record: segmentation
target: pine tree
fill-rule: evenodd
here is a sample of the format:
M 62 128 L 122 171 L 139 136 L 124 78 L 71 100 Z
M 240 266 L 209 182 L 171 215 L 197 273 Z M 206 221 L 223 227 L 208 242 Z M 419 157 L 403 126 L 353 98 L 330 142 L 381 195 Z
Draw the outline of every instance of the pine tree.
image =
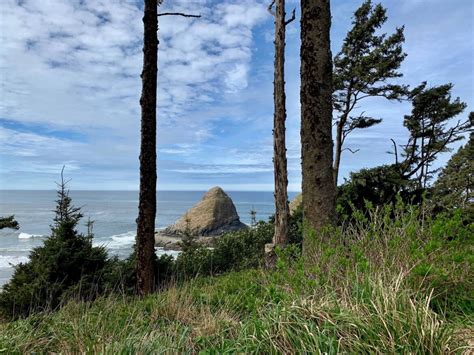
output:
M 471 128 L 470 120 L 453 122 L 454 118 L 466 109 L 466 104 L 461 102 L 459 98 L 451 99 L 452 83 L 429 88 L 423 83 L 412 91 L 412 113 L 404 117 L 404 125 L 408 130 L 410 135 L 407 143 L 402 146 L 402 156 L 404 160 L 399 165 L 402 177 L 406 179 L 415 179 L 419 189 L 425 189 L 429 181 L 439 170 L 431 168 L 433 163 L 441 153 L 451 151 L 451 144 L 464 138 L 462 134 Z
M 472 129 L 474 122 L 474 112 L 471 112 L 469 116 L 471 131 L 468 142 L 457 151 L 451 158 L 446 165 L 441 171 L 438 178 L 433 187 L 433 202 L 444 209 L 457 208 L 467 208 L 474 209 L 474 136 Z
M 301 109 L 302 177 L 304 232 L 304 251 L 307 255 L 311 253 L 307 245 L 311 230 L 319 232 L 326 226 L 334 223 L 336 214 L 335 204 L 336 190 L 333 179 L 332 102 L 332 57 L 330 49 L 330 33 L 331 17 L 329 0 L 301 0 L 301 89 L 300 93 Z
M 289 217 L 288 194 L 287 190 L 288 180 L 285 136 L 286 106 L 285 83 L 284 75 L 285 47 L 286 26 L 295 19 L 295 10 L 293 10 L 292 17 L 286 21 L 285 0 L 273 0 L 268 8 L 270 12 L 275 18 L 275 38 L 274 83 L 274 126 L 273 131 L 274 153 L 273 159 L 274 167 L 274 177 L 275 189 L 274 193 L 275 201 L 275 227 L 273 239 L 273 246 L 284 246 L 287 242 Z M 275 4 L 275 11 L 271 10 Z
M 104 291 L 102 277 L 108 262 L 106 250 L 102 247 L 93 247 L 92 242 L 92 235 L 82 235 L 76 230 L 82 216 L 81 208 L 73 206 L 67 185 L 61 172 L 61 181 L 58 185 L 55 215 L 51 228 L 52 234 L 45 239 L 43 245 L 35 248 L 30 252 L 28 261 L 15 266 L 13 275 L 0 294 L 0 314 L 6 317 L 26 316 L 33 312 L 54 310 L 62 304 L 71 299 L 92 300 Z
M 334 73 L 333 77 L 334 85 L 334 108 L 337 114 L 336 123 L 335 157 L 334 162 L 334 181 L 337 186 L 341 157 L 344 149 L 356 153 L 348 148 L 343 148 L 346 139 L 354 130 L 368 128 L 381 122 L 382 118 L 376 118 L 362 114 L 354 116 L 350 115 L 362 99 L 370 97 L 383 97 L 389 100 L 400 100 L 408 95 L 408 87 L 396 84 L 391 80 L 403 76 L 398 70 L 406 55 L 402 49 L 404 38 L 403 27 L 397 28 L 393 35 L 375 34 L 387 20 L 386 11 L 380 4 L 373 6 L 370 0 L 366 0 L 354 14 L 352 29 L 348 32 L 341 50 L 334 59 Z
M 157 178 L 156 165 L 156 117 L 158 40 L 157 36 L 158 26 L 158 15 L 157 8 L 162 1 L 156 0 L 145 0 L 144 15 L 143 19 L 144 31 L 142 84 L 142 94 L 140 99 L 141 111 L 141 134 L 139 211 L 137 222 L 136 248 L 137 254 L 137 290 L 140 295 L 144 295 L 153 291 L 155 283 L 154 267 L 155 253 L 155 242 L 154 238 L 156 210 L 156 182 Z
M 145 0 L 144 15 L 143 19 L 144 31 L 142 83 L 142 94 L 140 99 L 141 111 L 141 136 L 140 159 L 140 177 L 139 210 L 137 221 L 136 252 L 137 256 L 136 274 L 137 278 L 137 290 L 140 295 L 144 295 L 153 291 L 157 277 L 154 266 L 156 260 L 154 235 L 155 231 L 156 205 L 156 183 L 157 179 L 156 164 L 156 117 L 158 54 L 158 16 L 167 16 L 200 17 L 200 15 L 189 15 L 182 13 L 158 13 L 158 8 L 163 0 Z

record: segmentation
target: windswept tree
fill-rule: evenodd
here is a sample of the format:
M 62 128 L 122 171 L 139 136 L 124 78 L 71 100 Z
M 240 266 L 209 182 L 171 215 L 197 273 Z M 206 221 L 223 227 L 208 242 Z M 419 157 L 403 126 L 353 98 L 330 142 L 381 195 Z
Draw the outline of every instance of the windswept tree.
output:
M 269 12 L 275 17 L 275 39 L 274 43 L 275 47 L 274 72 L 274 126 L 273 131 L 274 153 L 273 159 L 274 167 L 274 180 L 275 188 L 274 192 L 275 204 L 275 227 L 273 239 L 273 245 L 284 246 L 287 242 L 289 216 L 288 195 L 287 191 L 288 181 L 285 137 L 286 129 L 285 123 L 286 119 L 286 102 L 284 73 L 285 51 L 285 38 L 286 26 L 295 19 L 295 10 L 293 10 L 291 18 L 286 21 L 285 0 L 273 0 L 268 8 Z M 272 10 L 275 4 L 275 11 Z
M 140 177 L 139 210 L 137 221 L 136 251 L 137 255 L 137 290 L 140 295 L 144 295 L 153 291 L 156 277 L 154 265 L 156 260 L 154 235 L 155 231 L 156 203 L 156 182 L 157 178 L 156 165 L 156 120 L 158 45 L 158 16 L 164 16 L 175 15 L 187 17 L 200 17 L 181 13 L 164 13 L 158 14 L 158 8 L 163 0 L 145 0 L 143 23 L 144 27 L 143 61 L 142 80 L 142 92 L 140 100 L 141 110 L 141 132 L 140 163 Z
M 330 35 L 331 17 L 329 0 L 301 0 L 301 87 L 300 91 L 301 111 L 302 176 L 303 209 L 304 227 L 304 241 L 303 246 L 305 254 L 311 253 L 306 245 L 311 230 L 318 232 L 324 227 L 334 223 L 336 214 L 335 204 L 336 190 L 333 179 L 332 102 L 332 71 L 332 57 L 330 47 Z
M 402 153 L 403 161 L 399 164 L 397 151 L 395 151 L 396 163 L 399 167 L 403 178 L 415 180 L 419 189 L 425 189 L 429 181 L 438 170 L 431 166 L 440 153 L 452 151 L 451 144 L 462 139 L 464 134 L 472 128 L 471 122 L 467 119 L 454 121 L 455 117 L 464 111 L 467 105 L 458 98 L 452 99 L 451 95 L 452 83 L 429 88 L 423 83 L 412 91 L 412 113 L 404 117 L 404 125 L 408 130 L 410 135 L 406 144 L 402 146 Z M 395 150 L 398 147 L 394 144 Z
M 334 59 L 334 73 L 333 77 L 334 87 L 333 102 L 336 113 L 336 131 L 334 169 L 334 181 L 337 186 L 342 153 L 346 150 L 356 153 L 348 147 L 343 149 L 346 138 L 356 129 L 368 128 L 381 122 L 382 118 L 369 116 L 364 113 L 356 115 L 352 114 L 362 99 L 370 97 L 383 97 L 389 100 L 400 100 L 408 95 L 408 87 L 396 84 L 394 79 L 403 76 L 398 70 L 406 55 L 403 51 L 402 46 L 404 39 L 403 27 L 397 28 L 391 36 L 376 33 L 387 20 L 386 9 L 379 4 L 373 6 L 371 0 L 366 0 L 355 12 L 352 23 L 353 27 L 347 34 L 341 50 Z

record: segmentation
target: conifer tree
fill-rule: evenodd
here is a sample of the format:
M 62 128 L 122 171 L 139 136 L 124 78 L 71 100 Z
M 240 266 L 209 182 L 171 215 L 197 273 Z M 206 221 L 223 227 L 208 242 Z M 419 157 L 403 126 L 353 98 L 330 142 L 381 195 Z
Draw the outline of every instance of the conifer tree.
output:
M 273 0 L 268 8 L 270 12 L 275 18 L 275 39 L 274 43 L 275 47 L 274 74 L 274 126 L 273 131 L 274 153 L 273 159 L 274 167 L 274 178 L 275 188 L 274 192 L 275 204 L 275 227 L 273 239 L 273 245 L 283 246 L 287 243 L 287 239 L 289 219 L 288 194 L 287 190 L 288 180 L 286 150 L 286 129 L 285 125 L 286 117 L 286 106 L 285 83 L 284 73 L 285 51 L 286 26 L 295 19 L 295 10 L 293 10 L 292 17 L 286 20 L 285 4 L 285 0 Z M 273 11 L 273 5 L 275 5 L 275 11 Z
M 92 234 L 84 235 L 77 231 L 77 226 L 82 216 L 81 209 L 73 205 L 62 171 L 61 181 L 58 185 L 55 215 L 51 229 L 51 235 L 45 239 L 43 245 L 35 248 L 30 252 L 28 261 L 15 266 L 13 276 L 0 292 L 0 316 L 11 317 L 26 316 L 33 312 L 53 310 L 71 299 L 91 300 L 98 296 L 103 290 L 102 277 L 108 262 L 105 247 L 96 247 L 92 245 Z
M 332 57 L 330 47 L 330 36 L 331 16 L 329 0 L 301 0 L 301 89 L 300 93 L 301 109 L 302 177 L 304 233 L 303 249 L 306 255 L 312 253 L 307 245 L 312 230 L 319 232 L 326 226 L 334 223 L 336 215 L 335 203 L 336 191 L 333 179 L 332 103 Z
M 154 238 L 156 210 L 156 182 L 157 178 L 156 165 L 156 113 L 158 40 L 157 36 L 158 26 L 158 15 L 157 8 L 160 4 L 161 0 L 145 0 L 143 23 L 144 27 L 143 61 L 142 82 L 142 94 L 140 99 L 141 111 L 141 133 L 139 211 L 137 222 L 136 250 L 137 254 L 137 290 L 140 295 L 144 295 L 153 291 L 155 280 L 154 270 L 155 252 L 155 242 Z
M 140 295 L 144 295 L 153 291 L 157 275 L 155 275 L 155 263 L 156 259 L 154 234 L 155 230 L 156 206 L 156 182 L 157 178 L 156 165 L 156 117 L 158 54 L 158 16 L 167 16 L 201 17 L 199 15 L 190 15 L 182 13 L 169 12 L 158 14 L 158 8 L 163 0 L 145 0 L 143 23 L 144 27 L 143 61 L 142 80 L 142 92 L 140 100 L 141 110 L 141 130 L 140 165 L 139 211 L 137 221 L 136 251 L 137 255 L 136 275 L 137 279 L 137 290 Z
M 433 187 L 434 193 L 433 199 L 434 203 L 444 208 L 463 208 L 470 207 L 472 213 L 474 213 L 474 136 L 473 129 L 474 119 L 474 111 L 469 114 L 470 126 L 470 136 L 468 142 L 457 151 L 451 158 L 446 165 L 441 171 L 438 178 Z
M 353 19 L 353 27 L 347 34 L 341 50 L 334 59 L 334 87 L 333 102 L 336 113 L 336 131 L 334 169 L 334 181 L 337 186 L 342 153 L 346 150 L 356 153 L 349 148 L 343 148 L 346 138 L 356 129 L 368 128 L 381 122 L 382 118 L 369 116 L 364 113 L 355 116 L 351 114 L 362 99 L 370 97 L 383 97 L 389 100 L 400 100 L 408 94 L 407 86 L 395 84 L 394 79 L 403 76 L 398 70 L 406 55 L 402 49 L 404 38 L 403 27 L 397 28 L 391 36 L 376 33 L 387 20 L 386 9 L 379 4 L 373 6 L 371 0 L 366 0 L 355 13 Z
M 439 169 L 432 169 L 433 163 L 441 153 L 451 151 L 451 143 L 464 139 L 462 135 L 472 127 L 469 120 L 461 121 L 452 120 L 466 108 L 466 104 L 458 98 L 452 99 L 451 95 L 452 83 L 429 88 L 423 83 L 412 91 L 412 113 L 404 117 L 404 125 L 408 130 L 410 135 L 407 143 L 402 146 L 402 156 L 404 160 L 399 165 L 397 160 L 397 164 L 400 168 L 401 174 L 404 179 L 411 179 L 415 180 L 419 189 L 425 189 L 429 181 Z

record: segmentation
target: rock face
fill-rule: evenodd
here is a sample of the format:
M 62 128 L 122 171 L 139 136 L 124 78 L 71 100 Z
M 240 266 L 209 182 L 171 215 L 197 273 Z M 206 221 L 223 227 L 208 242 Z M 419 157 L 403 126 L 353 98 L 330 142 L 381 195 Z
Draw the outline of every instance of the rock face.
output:
M 176 222 L 164 230 L 163 234 L 183 236 L 188 229 L 192 235 L 199 236 L 216 236 L 231 231 L 239 230 L 248 227 L 240 221 L 235 207 L 230 197 L 219 187 L 214 187 L 207 192 L 201 201 L 189 210 Z
M 291 201 L 289 205 L 290 215 L 293 215 L 296 210 L 301 206 L 302 202 L 302 193 L 300 193 Z

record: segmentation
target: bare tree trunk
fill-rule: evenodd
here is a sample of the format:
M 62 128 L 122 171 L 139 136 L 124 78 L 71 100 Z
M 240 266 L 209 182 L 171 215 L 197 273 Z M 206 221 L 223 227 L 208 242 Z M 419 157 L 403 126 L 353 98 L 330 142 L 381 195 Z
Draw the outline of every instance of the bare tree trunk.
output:
M 336 133 L 335 158 L 333 168 L 333 178 L 335 187 L 337 188 L 338 179 L 340 163 L 341 159 L 342 151 L 343 129 L 344 124 L 342 118 L 337 122 Z
M 153 291 L 155 282 L 154 262 L 155 254 L 154 238 L 155 228 L 156 204 L 156 108 L 157 82 L 157 57 L 158 43 L 157 32 L 158 28 L 157 5 L 157 0 L 145 0 L 145 4 L 143 21 L 144 25 L 143 66 L 142 77 L 142 95 L 140 99 L 141 111 L 141 138 L 139 212 L 137 223 L 136 249 L 137 255 L 137 290 L 140 295 L 144 295 Z
M 332 57 L 330 49 L 330 30 L 331 20 L 329 0 L 301 0 L 301 91 L 300 95 L 301 105 L 302 178 L 303 205 L 304 227 L 304 252 L 306 256 L 312 253 L 308 243 L 311 231 L 320 232 L 324 226 L 333 224 L 335 220 L 335 202 L 336 190 L 333 175 L 332 107 Z
M 273 133 L 274 143 L 274 155 L 273 159 L 274 165 L 274 172 L 275 192 L 274 192 L 276 212 L 275 213 L 275 227 L 273 241 L 274 245 L 284 246 L 287 242 L 289 212 L 287 188 L 288 182 L 287 171 L 286 145 L 285 140 L 286 102 L 284 72 L 285 50 L 285 0 L 276 0 L 275 25 L 275 46 L 274 79 L 274 129 Z

